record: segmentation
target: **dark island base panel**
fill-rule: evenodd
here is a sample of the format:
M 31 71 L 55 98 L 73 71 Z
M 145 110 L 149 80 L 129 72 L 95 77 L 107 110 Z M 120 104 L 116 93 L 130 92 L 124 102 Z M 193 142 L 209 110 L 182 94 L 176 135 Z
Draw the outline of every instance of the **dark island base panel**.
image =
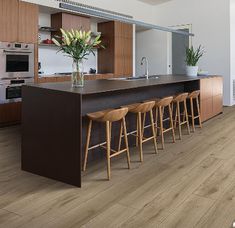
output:
M 78 93 L 73 93 L 65 91 L 42 88 L 35 86 L 23 86 L 23 93 L 22 152 L 22 170 L 60 181 L 74 186 L 81 187 L 81 167 L 83 154 L 83 150 L 87 129 L 87 119 L 85 115 L 90 112 L 93 112 L 109 108 L 117 108 L 121 106 L 143 101 L 176 94 L 182 92 L 189 92 L 199 88 L 199 80 L 189 81 L 163 85 L 156 85 L 147 87 L 131 88 L 125 90 L 85 95 Z M 105 141 L 105 133 L 103 124 L 94 124 L 92 131 L 91 145 Z M 127 126 L 129 131 L 136 129 L 136 121 L 134 115 L 129 114 L 127 118 Z M 103 156 L 103 153 L 90 152 L 89 162 Z M 119 125 L 114 124 L 113 133 L 113 137 L 117 137 L 119 133 Z M 134 145 L 134 141 L 130 137 L 131 145 Z

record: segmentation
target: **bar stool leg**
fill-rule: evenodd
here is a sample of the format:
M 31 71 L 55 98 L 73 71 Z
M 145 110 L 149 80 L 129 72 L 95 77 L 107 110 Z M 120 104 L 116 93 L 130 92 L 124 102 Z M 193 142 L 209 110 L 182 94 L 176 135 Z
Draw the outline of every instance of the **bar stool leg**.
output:
M 173 116 L 172 112 L 171 105 L 168 105 L 170 120 L 170 125 L 172 132 L 173 143 L 175 143 L 176 139 L 175 138 L 175 134 L 173 121 L 173 117 L 171 116 Z
M 182 139 L 182 135 L 181 122 L 180 110 L 180 106 L 179 102 L 177 102 L 177 106 L 176 110 L 177 114 L 176 113 L 178 121 L 179 133 L 179 139 L 181 140 Z
M 164 135 L 163 130 L 164 132 L 163 125 L 163 117 L 162 108 L 160 105 L 159 109 L 159 113 L 160 123 L 160 130 L 162 145 L 162 149 L 166 148 L 165 147 L 164 142 Z
M 87 170 L 86 169 L 87 162 L 89 149 L 90 140 L 92 125 L 92 120 L 89 120 L 88 128 L 87 132 L 87 136 L 85 149 L 84 162 L 83 167 L 83 171 Z
M 144 131 L 145 129 L 144 128 L 146 120 L 146 113 L 143 114 L 142 128 L 142 137 L 144 137 Z
M 153 112 L 151 109 L 150 114 L 151 124 L 153 136 L 155 137 L 153 139 L 154 143 L 155 153 L 158 154 L 157 143 L 156 139 L 157 141 L 155 129 L 154 123 Z
M 199 102 L 198 96 L 196 99 L 197 108 L 199 119 L 199 123 L 201 129 L 202 127 L 201 115 L 200 111 Z
M 155 112 L 155 122 L 156 134 L 156 138 L 158 134 L 158 107 L 156 107 Z
M 139 126 L 138 115 L 137 113 L 136 126 L 136 148 L 139 144 Z
M 175 109 L 175 113 L 174 126 L 175 130 L 177 127 L 178 111 L 177 113 L 177 103 L 176 105 Z M 172 109 L 174 113 L 174 104 L 172 104 Z
M 184 102 L 184 109 L 185 113 L 186 121 L 188 132 L 189 135 L 190 133 L 190 129 L 188 115 L 187 108 L 186 99 Z
M 124 136 L 125 140 L 126 148 L 127 157 L 128 169 L 130 169 L 130 155 L 128 142 L 127 133 L 126 125 L 125 118 L 122 119 L 122 124 L 124 132 Z
M 195 125 L 194 110 L 193 99 L 194 98 L 190 97 L 190 102 L 191 110 L 191 114 L 192 128 L 193 132 L 195 132 Z
M 137 120 L 138 118 L 138 131 L 139 147 L 140 157 L 140 161 L 143 162 L 143 147 L 142 143 L 143 145 L 142 140 L 143 140 L 142 135 L 142 131 L 141 127 L 142 123 L 141 118 L 141 114 L 139 111 L 138 115 Z
M 118 147 L 118 151 L 122 150 L 121 149 L 122 139 L 123 128 L 123 124 L 121 121 L 120 128 L 119 140 Z
M 110 122 L 108 121 L 106 121 L 106 134 L 107 150 L 106 154 L 107 156 L 107 172 L 108 180 L 110 180 L 111 176 L 110 162 L 110 158 L 111 142 L 110 133 L 111 131 L 110 126 Z

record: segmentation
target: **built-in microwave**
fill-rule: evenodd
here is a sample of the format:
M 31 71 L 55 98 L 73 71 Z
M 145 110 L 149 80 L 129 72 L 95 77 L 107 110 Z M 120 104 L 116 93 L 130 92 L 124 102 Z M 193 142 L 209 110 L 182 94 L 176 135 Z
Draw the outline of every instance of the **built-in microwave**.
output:
M 34 44 L 16 43 L 14 43 L 0 42 L 0 79 L 4 78 L 8 79 L 15 78 L 30 77 L 34 77 Z

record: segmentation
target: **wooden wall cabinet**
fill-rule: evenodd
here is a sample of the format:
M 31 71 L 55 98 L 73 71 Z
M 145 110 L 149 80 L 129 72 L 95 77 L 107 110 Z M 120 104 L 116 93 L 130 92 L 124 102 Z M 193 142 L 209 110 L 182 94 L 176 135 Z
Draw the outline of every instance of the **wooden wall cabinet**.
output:
M 19 1 L 17 0 L 1 0 L 0 3 L 0 41 L 9 42 L 16 42 L 18 38 L 18 13 Z
M 91 30 L 90 29 L 90 18 L 88 17 L 81 16 L 65 13 L 57 13 L 51 15 L 51 26 L 56 29 L 59 30 L 62 28 L 65 30 L 77 29 L 81 29 L 87 31 Z M 62 35 L 61 34 L 58 30 L 58 32 L 52 32 L 52 36 L 58 35 Z
M 36 43 L 38 38 L 38 6 L 34 4 L 24 2 L 17 0 L 1 0 L 0 3 L 0 41 L 9 42 L 19 42 L 32 43 Z
M 18 42 L 27 43 L 32 43 L 36 44 L 38 40 L 38 24 L 39 10 L 37 5 L 25 2 L 21 2 L 20 0 L 19 5 L 19 16 L 18 23 L 19 21 L 18 32 Z
M 201 112 L 202 121 L 205 121 L 223 112 L 223 78 L 219 76 L 213 76 L 215 77 L 205 78 L 200 80 L 200 88 L 201 92 L 200 96 Z
M 98 65 L 99 73 L 114 73 L 115 76 L 132 76 L 133 72 L 133 27 L 132 25 L 114 21 L 98 23 L 98 30 L 102 35 L 101 39 L 102 43 L 105 47 L 105 49 L 98 49 Z

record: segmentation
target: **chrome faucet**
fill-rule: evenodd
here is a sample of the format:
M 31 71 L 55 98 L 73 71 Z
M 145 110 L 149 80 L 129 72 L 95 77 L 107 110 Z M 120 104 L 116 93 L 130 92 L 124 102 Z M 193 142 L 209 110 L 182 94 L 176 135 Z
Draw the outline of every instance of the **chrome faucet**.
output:
M 144 75 L 146 78 L 147 80 L 149 77 L 149 66 L 148 61 L 146 57 L 142 57 L 141 64 L 142 65 L 144 65 L 145 62 L 145 75 Z

